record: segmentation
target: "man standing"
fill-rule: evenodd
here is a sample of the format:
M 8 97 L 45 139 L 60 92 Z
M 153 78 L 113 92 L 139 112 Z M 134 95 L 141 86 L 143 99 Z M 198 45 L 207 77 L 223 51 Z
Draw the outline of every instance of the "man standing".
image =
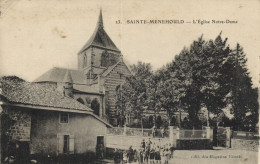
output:
M 155 136 L 155 124 L 152 128 L 152 134 L 154 138 Z

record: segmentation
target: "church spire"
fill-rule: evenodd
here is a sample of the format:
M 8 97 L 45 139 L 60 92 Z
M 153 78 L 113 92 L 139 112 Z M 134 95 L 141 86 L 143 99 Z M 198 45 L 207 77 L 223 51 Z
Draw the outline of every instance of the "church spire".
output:
M 99 27 L 104 28 L 103 23 L 102 10 L 102 8 L 100 8 L 100 12 L 97 24 L 98 29 Z

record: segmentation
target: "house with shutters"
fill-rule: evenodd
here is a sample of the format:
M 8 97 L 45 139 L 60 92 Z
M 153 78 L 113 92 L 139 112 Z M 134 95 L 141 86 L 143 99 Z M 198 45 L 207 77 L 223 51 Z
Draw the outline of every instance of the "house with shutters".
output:
M 82 104 L 94 110 L 94 114 L 100 118 L 107 121 L 114 126 L 118 126 L 118 112 L 115 105 L 116 98 L 115 97 L 117 88 L 124 82 L 126 77 L 132 75 L 129 69 L 125 63 L 121 52 L 114 43 L 108 35 L 104 28 L 103 18 L 101 9 L 100 11 L 96 27 L 93 33 L 87 42 L 77 54 L 78 65 L 78 69 L 69 69 L 73 83 L 73 87 L 71 88 L 72 98 L 76 100 Z M 54 67 L 42 75 L 37 78 L 33 83 L 44 84 L 52 84 L 56 85 L 58 89 L 62 89 L 62 83 L 68 68 L 60 68 Z
M 58 88 L 56 83 L 35 83 L 27 82 L 17 77 L 4 77 L 0 78 L 0 104 L 1 122 L 0 126 L 1 134 L 1 153 L 2 157 L 8 156 L 11 151 L 13 144 L 17 144 L 20 151 L 20 156 L 31 154 L 59 155 L 62 154 L 85 154 L 89 152 L 95 153 L 97 145 L 101 144 L 105 147 L 105 139 L 106 129 L 112 126 L 93 113 L 93 110 L 79 102 L 72 97 L 72 90 L 73 86 L 72 79 L 70 72 L 67 70 L 60 88 Z

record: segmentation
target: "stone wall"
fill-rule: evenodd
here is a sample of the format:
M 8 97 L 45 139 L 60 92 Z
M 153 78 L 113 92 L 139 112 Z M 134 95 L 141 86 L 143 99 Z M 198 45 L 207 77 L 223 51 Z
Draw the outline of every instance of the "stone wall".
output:
M 13 123 L 11 125 L 7 133 L 9 137 L 9 140 L 18 141 L 30 141 L 31 122 L 31 117 L 30 112 L 25 109 L 23 109 L 12 107 L 13 108 L 9 107 L 8 108 L 7 112 Z M 1 125 L 4 126 L 6 125 Z
M 102 53 L 106 51 L 106 53 L 110 53 L 118 56 L 119 58 L 120 52 L 116 51 L 114 51 L 106 49 L 93 47 L 93 49 L 91 48 L 89 48 L 83 52 L 79 54 L 78 55 L 78 68 L 80 69 L 88 67 L 91 65 L 91 55 L 93 50 L 94 56 L 92 56 L 93 66 L 100 67 L 101 65 L 102 57 Z
M 124 82 L 125 82 L 125 77 L 131 75 L 128 69 L 124 63 L 119 63 L 106 77 L 105 81 L 106 95 L 106 111 L 109 117 L 112 118 L 110 121 L 110 122 L 112 125 L 116 125 L 116 120 L 113 119 L 116 113 L 115 105 L 116 101 L 116 88 Z M 120 74 L 123 74 L 123 76 L 121 75 L 120 77 Z
M 96 99 L 99 105 L 99 117 L 101 117 L 102 118 L 105 114 L 105 110 L 103 104 L 103 96 L 101 95 L 92 94 L 78 93 L 74 93 L 74 99 L 78 100 L 80 98 L 87 107 L 91 108 L 91 103 L 94 102 L 92 101 Z M 92 110 L 94 110 L 93 108 Z
M 195 149 L 193 150 L 207 149 L 211 149 L 213 148 L 212 143 L 210 140 L 211 139 L 177 139 L 176 142 L 176 149 L 183 150 L 190 150 Z
M 254 151 L 258 151 L 259 145 L 259 140 L 251 140 L 237 139 L 233 139 L 232 137 L 231 142 L 231 148 L 234 149 L 240 149 Z

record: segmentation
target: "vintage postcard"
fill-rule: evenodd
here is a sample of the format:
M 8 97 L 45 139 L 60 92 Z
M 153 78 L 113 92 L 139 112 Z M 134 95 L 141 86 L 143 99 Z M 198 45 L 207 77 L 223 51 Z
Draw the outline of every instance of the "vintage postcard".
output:
M 0 7 L 0 156 L 1 164 L 13 163 L 20 164 L 38 163 L 55 164 L 62 163 L 79 164 L 83 163 L 98 164 L 113 163 L 152 164 L 156 163 L 167 164 L 178 164 L 187 163 L 194 164 L 219 163 L 226 164 L 233 163 L 258 164 L 259 133 L 260 31 L 260 0 L 230 0 L 225 1 L 215 0 L 182 1 L 178 0 L 102 0 L 97 1 L 87 0 L 54 0 L 50 1 L 40 0 L 36 1 L 26 0 L 0 0 Z

